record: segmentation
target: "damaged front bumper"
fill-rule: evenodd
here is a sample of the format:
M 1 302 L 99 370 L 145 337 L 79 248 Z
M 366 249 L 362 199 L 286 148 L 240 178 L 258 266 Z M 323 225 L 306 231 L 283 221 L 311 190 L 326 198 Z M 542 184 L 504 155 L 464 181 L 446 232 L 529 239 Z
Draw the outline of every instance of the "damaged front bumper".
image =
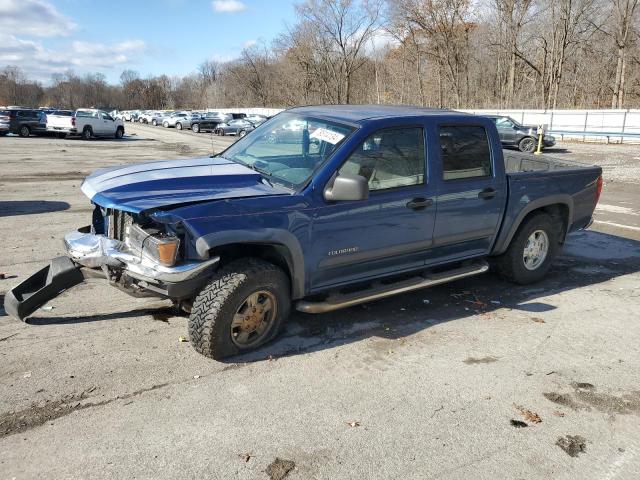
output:
M 65 235 L 64 242 L 68 256 L 54 258 L 50 265 L 39 271 L 7 293 L 5 297 L 5 310 L 9 315 L 22 320 L 59 294 L 89 278 L 101 278 L 109 281 L 117 287 L 134 296 L 159 296 L 179 300 L 194 297 L 207 280 L 209 272 L 219 263 L 220 258 L 216 256 L 203 261 L 185 262 L 169 267 L 161 265 L 131 250 L 124 242 L 89 233 L 88 227 Z

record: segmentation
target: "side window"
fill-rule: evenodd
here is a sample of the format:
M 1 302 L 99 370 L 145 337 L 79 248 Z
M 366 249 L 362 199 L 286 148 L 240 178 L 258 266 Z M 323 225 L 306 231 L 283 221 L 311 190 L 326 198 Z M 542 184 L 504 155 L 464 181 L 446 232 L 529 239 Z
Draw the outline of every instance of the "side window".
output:
M 443 167 L 443 180 L 454 180 L 468 178 L 492 176 L 492 170 L 491 155 L 487 135 L 484 127 L 476 126 L 440 126 L 439 131 L 439 137 Z
M 371 135 L 364 141 L 341 167 L 339 173 L 345 173 L 361 175 L 367 179 L 371 191 L 423 184 L 426 162 L 423 129 L 418 127 L 407 128 L 387 129 L 379 131 Z
M 107 120 L 114 121 L 114 120 L 109 114 L 105 112 L 101 112 L 103 119 Z
M 514 127 L 514 125 L 510 119 L 505 117 L 501 117 L 496 119 L 495 118 L 496 127 L 500 129 L 510 129 Z

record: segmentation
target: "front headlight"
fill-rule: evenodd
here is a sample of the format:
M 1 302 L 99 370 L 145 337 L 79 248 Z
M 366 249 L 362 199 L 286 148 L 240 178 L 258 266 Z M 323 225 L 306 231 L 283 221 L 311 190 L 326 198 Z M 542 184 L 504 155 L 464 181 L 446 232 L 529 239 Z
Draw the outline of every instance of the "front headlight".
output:
M 180 243 L 180 239 L 175 236 L 166 234 L 157 229 L 143 229 L 138 225 L 134 224 L 129 227 L 126 242 L 129 248 L 158 263 L 164 266 L 172 266 L 176 263 Z

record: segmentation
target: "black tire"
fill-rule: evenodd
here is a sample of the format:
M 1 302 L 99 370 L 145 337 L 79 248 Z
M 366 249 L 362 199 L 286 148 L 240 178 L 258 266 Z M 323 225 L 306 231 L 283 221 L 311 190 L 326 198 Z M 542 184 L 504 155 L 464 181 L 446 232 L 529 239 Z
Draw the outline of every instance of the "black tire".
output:
M 189 335 L 191 344 L 199 353 L 214 359 L 219 359 L 255 349 L 273 339 L 280 331 L 289 314 L 291 305 L 289 278 L 278 266 L 256 258 L 247 258 L 234 261 L 223 267 L 213 276 L 211 280 L 200 292 L 194 301 L 189 320 Z M 275 299 L 275 315 L 267 329 L 255 344 L 245 347 L 239 346 L 232 338 L 232 322 L 235 314 L 249 296 L 257 291 L 268 291 Z
M 532 153 L 535 151 L 536 147 L 536 140 L 532 137 L 525 137 L 520 140 L 520 141 L 518 145 L 519 150 L 526 153 Z
M 124 128 L 120 127 L 119 126 L 116 130 L 115 135 L 114 135 L 116 139 L 122 139 L 124 135 Z
M 93 136 L 92 128 L 89 126 L 85 126 L 82 132 L 82 136 L 83 140 L 90 140 Z
M 179 122 L 177 122 L 175 128 L 178 130 L 182 130 L 183 128 L 182 124 Z
M 192 131 L 195 133 L 199 133 L 200 131 L 200 127 L 198 123 L 194 123 L 196 124 L 192 124 Z
M 18 132 L 20 137 L 29 137 L 31 132 L 29 127 L 26 125 L 22 125 L 19 129 L 19 131 Z
M 500 275 L 513 282 L 524 285 L 539 281 L 546 275 L 560 249 L 560 237 L 562 230 L 562 225 L 550 216 L 544 213 L 537 213 L 526 219 L 515 234 L 506 252 L 494 259 L 493 263 Z M 525 264 L 524 253 L 530 237 L 537 231 L 545 232 L 548 240 L 548 247 L 545 259 L 534 269 L 527 268 Z
M 162 125 L 165 128 L 169 128 L 169 123 L 166 121 L 164 121 Z
M 151 123 L 152 123 L 153 126 L 157 126 L 157 122 L 154 118 Z
M 0 137 L 6 136 L 9 133 L 6 131 L 0 131 Z

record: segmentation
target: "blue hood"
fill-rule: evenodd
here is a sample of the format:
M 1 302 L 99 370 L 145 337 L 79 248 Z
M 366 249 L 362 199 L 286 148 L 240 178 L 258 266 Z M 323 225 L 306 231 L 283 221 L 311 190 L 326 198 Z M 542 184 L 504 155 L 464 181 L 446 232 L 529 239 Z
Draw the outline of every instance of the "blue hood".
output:
M 220 199 L 289 194 L 290 191 L 280 187 L 274 187 L 265 182 L 260 174 L 245 166 L 219 157 L 215 158 L 202 158 L 168 161 L 160 161 L 98 170 L 87 177 L 81 187 L 83 192 L 95 203 L 103 207 L 138 213 L 146 210 L 169 207 L 189 203 Z

